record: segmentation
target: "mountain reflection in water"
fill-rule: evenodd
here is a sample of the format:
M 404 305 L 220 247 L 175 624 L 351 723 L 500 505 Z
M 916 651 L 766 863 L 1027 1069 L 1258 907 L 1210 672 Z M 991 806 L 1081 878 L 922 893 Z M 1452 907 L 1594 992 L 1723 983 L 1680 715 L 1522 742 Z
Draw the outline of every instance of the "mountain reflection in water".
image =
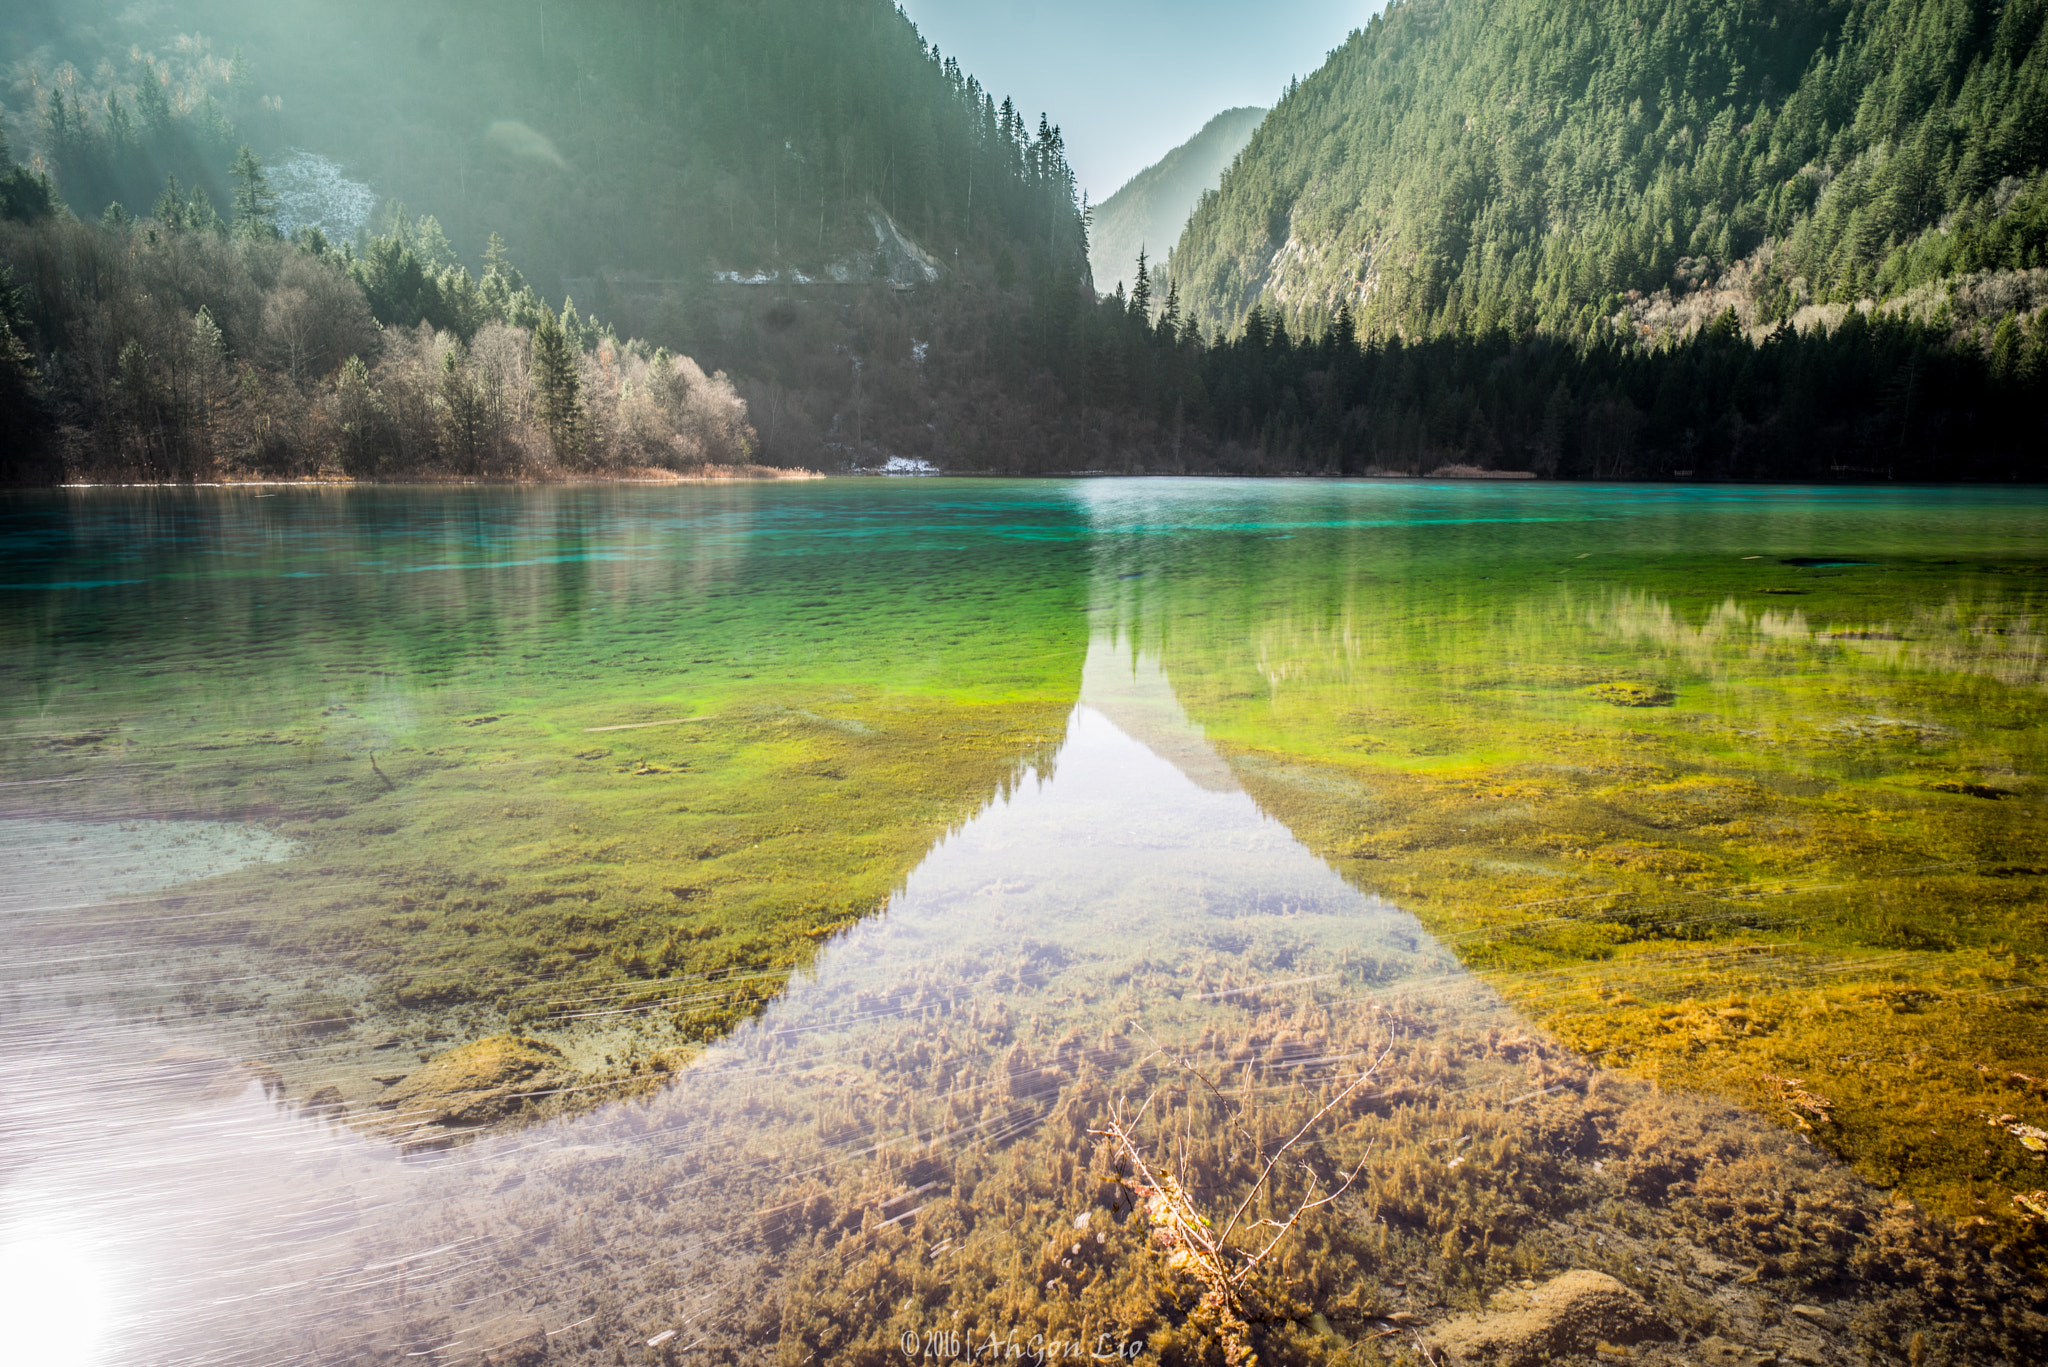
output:
M 1257 808 L 1183 713 L 1156 661 L 1107 634 L 1090 644 L 1079 698 L 1051 770 L 996 801 L 934 849 L 880 916 L 843 933 L 783 997 L 654 1095 L 409 1160 L 312 1110 L 274 1106 L 263 1078 L 140 1021 L 17 1012 L 4 1055 L 0 1260 L 50 1275 L 10 1281 L 9 1332 L 46 1362 L 667 1361 L 888 1361 L 927 1330 L 966 1331 L 968 1342 L 1143 1342 L 1156 1359 L 1199 1360 L 1143 1228 L 1114 1197 L 1087 1133 L 1118 1099 L 1156 1098 L 1148 1140 L 1186 1160 L 1199 1197 L 1228 1200 L 1230 1124 L 1151 1043 L 1190 1057 L 1264 1132 L 1354 1077 L 1370 1051 L 1392 1047 L 1389 1067 L 1303 1156 L 1324 1174 L 1370 1155 L 1368 1180 L 1304 1227 L 1288 1275 L 1329 1312 L 1260 1326 L 1273 1360 L 1317 1360 L 1466 1303 L 1493 1259 L 1538 1277 L 1571 1266 L 1616 1271 L 1654 1302 L 1647 1360 L 1705 1336 L 1829 1355 L 1850 1343 L 1849 1313 L 1923 1293 L 1899 1283 L 1841 1290 L 1853 1232 L 1879 1233 L 1883 1200 L 1782 1133 L 1727 1109 L 1663 1097 L 1599 1074 L 1537 1036 L 1401 910 L 1352 888 Z M 1843 1313 L 1808 1321 L 1779 1314 L 1778 1293 L 1833 1280 Z M 1714 1204 L 1766 1192 L 1770 1206 L 1730 1225 Z
M 266 1357 L 280 1344 L 491 1348 L 493 1315 L 528 1316 L 593 1348 L 731 1314 L 731 1296 L 752 1297 L 754 1227 L 735 1216 L 772 1203 L 792 1177 L 870 1163 L 890 1144 L 936 1153 L 1004 1143 L 1041 1122 L 1072 1070 L 1015 1067 L 1012 1056 L 1084 1030 L 1119 1060 L 1123 1020 L 1140 1017 L 1157 1034 L 1181 1019 L 1227 1018 L 1272 978 L 1290 983 L 1273 991 L 1333 999 L 1347 986 L 1402 980 L 1465 991 L 1463 975 L 1406 914 L 1352 890 L 1253 805 L 1182 715 L 1156 663 L 1105 637 L 1090 648 L 1080 701 L 1052 772 L 999 800 L 932 852 L 881 917 L 847 932 L 764 1015 L 712 1050 L 660 1097 L 403 1164 L 382 1146 L 272 1107 L 259 1077 L 135 1022 L 51 1022 L 7 1051 L 8 1095 L 33 1102 L 12 1115 L 3 1243 L 16 1258 L 65 1242 L 117 1289 L 95 1313 L 90 1360 L 236 1361 Z M 926 1053 L 947 1050 L 940 1092 L 881 1100 L 868 1090 L 893 1055 Z M 646 1266 L 592 1299 L 553 1303 L 564 1280 L 669 1254 L 698 1273 L 675 1279 Z M 660 1236 L 633 1229 L 634 1192 L 660 1191 Z M 981 1022 L 978 1050 L 942 1026 L 962 1016 Z M 47 1316 L 48 1304 L 19 1307 L 30 1322 Z M 75 1341 L 76 1323 L 48 1339 Z

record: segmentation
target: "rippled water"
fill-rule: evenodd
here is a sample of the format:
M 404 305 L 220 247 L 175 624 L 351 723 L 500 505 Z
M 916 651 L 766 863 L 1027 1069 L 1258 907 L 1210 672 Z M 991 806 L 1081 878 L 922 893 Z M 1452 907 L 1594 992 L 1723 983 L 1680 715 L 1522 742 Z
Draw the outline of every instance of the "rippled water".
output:
M 2038 594 L 2048 523 L 2035 493 L 932 481 L 791 488 L 88 493 L 5 505 L 0 805 L 11 957 L 0 977 L 0 1297 L 37 1361 L 882 1361 L 1092 1356 L 1219 1361 L 1187 1272 L 1175 1272 L 1101 1132 L 1117 1119 L 1204 1211 L 1296 1222 L 1246 1288 L 1262 1360 L 2006 1361 L 2043 1346 L 2031 1125 L 2044 1125 L 2039 1007 Z M 1613 1299 L 1553 1324 L 1540 1303 L 1568 1270 L 1614 1277 Z

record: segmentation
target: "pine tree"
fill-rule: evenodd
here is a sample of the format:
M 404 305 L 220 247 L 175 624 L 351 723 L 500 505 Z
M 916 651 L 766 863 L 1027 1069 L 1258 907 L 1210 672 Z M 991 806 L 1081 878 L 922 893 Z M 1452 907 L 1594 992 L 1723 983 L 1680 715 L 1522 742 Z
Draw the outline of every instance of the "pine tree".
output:
M 60 170 L 70 170 L 68 164 L 72 138 L 72 123 L 63 89 L 56 89 L 51 92 L 44 110 L 44 133 L 46 147 L 57 162 Z
M 225 362 L 227 354 L 226 344 L 222 333 L 209 309 L 203 305 L 194 313 L 193 342 L 195 350 L 195 362 L 202 365 L 217 365 Z
M 233 199 L 235 232 L 240 235 L 264 239 L 275 239 L 281 236 L 275 220 L 277 195 L 269 186 L 262 166 L 249 145 L 244 143 L 230 169 L 237 182 Z
M 134 125 L 124 106 L 116 93 L 109 92 L 106 99 L 105 136 L 110 152 L 117 157 L 126 154 L 132 147 L 135 141 Z
M 1141 324 L 1149 326 L 1151 290 L 1146 251 L 1141 247 L 1137 260 L 1137 268 L 1129 302 L 1129 313 Z
M 2015 380 L 2020 369 L 2022 353 L 2022 338 L 2016 313 L 2007 312 L 1994 329 L 1989 354 L 1989 373 L 1995 383 L 2006 384 Z
M 57 203 L 54 190 L 47 176 L 15 164 L 4 131 L 0 131 L 0 219 L 32 223 L 57 211 Z
M 195 186 L 184 210 L 185 226 L 195 232 L 213 232 L 224 235 L 228 226 L 220 217 L 202 187 Z
M 336 378 L 334 402 L 339 431 L 337 454 L 344 472 L 355 477 L 368 477 L 377 474 L 383 443 L 384 413 L 366 366 L 359 356 L 351 355 L 344 363 Z
M 46 476 L 42 463 L 51 418 L 44 402 L 34 357 L 22 337 L 28 328 L 9 265 L 0 265 L 0 415 L 4 415 L 9 441 L 0 447 L 0 481 L 24 482 Z M 0 144 L 0 166 L 8 160 L 4 144 Z
M 456 344 L 443 353 L 441 378 L 439 388 L 442 402 L 444 439 L 448 450 L 456 457 L 460 468 L 471 471 L 480 467 L 488 443 L 491 413 L 486 391 L 471 368 L 464 364 L 460 346 Z
M 533 333 L 531 351 L 534 399 L 539 422 L 547 434 L 553 456 L 558 463 L 569 463 L 580 450 L 582 419 L 577 353 L 573 350 L 560 321 L 543 309 Z
M 496 274 L 506 277 L 509 283 L 510 278 L 515 272 L 510 262 L 508 247 L 499 233 L 493 231 L 489 236 L 484 255 L 484 272 L 486 277 Z
M 187 207 L 183 192 L 175 174 L 171 174 L 152 211 L 152 216 L 169 231 L 175 234 L 183 230 L 187 220 Z
M 190 353 L 190 376 L 199 436 L 209 457 L 213 446 L 214 426 L 214 411 L 225 372 L 227 349 L 223 335 L 208 308 L 202 305 L 194 316 Z
M 137 79 L 136 101 L 144 125 L 151 135 L 159 138 L 168 135 L 174 127 L 175 116 L 164 88 L 164 80 L 152 59 L 144 58 L 144 72 Z

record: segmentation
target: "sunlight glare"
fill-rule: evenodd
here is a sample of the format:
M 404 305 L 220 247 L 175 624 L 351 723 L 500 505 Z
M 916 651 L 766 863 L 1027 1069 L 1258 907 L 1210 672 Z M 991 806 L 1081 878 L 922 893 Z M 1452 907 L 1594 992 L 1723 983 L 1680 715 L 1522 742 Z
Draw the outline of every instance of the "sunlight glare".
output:
M 16 1226 L 0 1233 L 0 1322 L 16 1361 L 47 1367 L 96 1367 L 111 1329 L 113 1304 L 110 1270 L 101 1250 L 76 1230 L 49 1221 Z

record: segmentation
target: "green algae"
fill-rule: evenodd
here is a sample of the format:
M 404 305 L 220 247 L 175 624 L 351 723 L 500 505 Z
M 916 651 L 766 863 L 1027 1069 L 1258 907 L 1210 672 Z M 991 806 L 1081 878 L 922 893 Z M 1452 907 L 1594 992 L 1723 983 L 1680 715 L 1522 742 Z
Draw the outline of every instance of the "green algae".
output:
M 17 703 L 0 726 L 7 809 L 92 819 L 177 816 L 259 821 L 297 843 L 297 858 L 179 889 L 205 916 L 166 923 L 168 936 L 267 952 L 302 976 L 355 975 L 368 1011 L 423 1053 L 509 1025 L 546 1030 L 619 1018 L 660 1023 L 654 1051 L 684 1052 L 756 1011 L 830 934 L 877 910 L 935 841 L 1049 756 L 1075 689 L 1085 628 L 1065 542 L 1059 503 L 1020 503 L 989 531 L 870 495 L 843 507 L 760 506 L 756 491 L 434 491 L 296 492 L 273 501 L 199 494 L 94 495 L 59 511 L 67 558 L 137 560 L 140 584 L 10 596 L 6 682 Z M 61 584 L 84 572 L 44 567 Z
M 1569 1268 L 1605 1270 L 1642 1296 L 1675 1337 L 1641 1345 L 1637 1360 L 1663 1367 L 1712 1360 L 1731 1339 L 1762 1358 L 1894 1361 L 1912 1331 L 1951 1361 L 2032 1360 L 2048 1333 L 2044 1294 L 1983 1248 L 1949 1236 L 1797 1138 L 1742 1110 L 1588 1065 L 1464 973 L 1405 913 L 1357 894 L 1197 758 L 1198 734 L 1167 744 L 1176 707 L 1154 660 L 1120 668 L 1112 642 L 1097 638 L 1054 777 L 983 813 L 928 858 L 886 915 L 844 935 L 754 1030 L 737 1031 L 660 1091 L 576 1123 L 563 1138 L 594 1161 L 564 1164 L 525 1151 L 543 1132 L 483 1144 L 447 1176 L 489 1190 L 519 1180 L 492 1216 L 533 1239 L 492 1248 L 488 1279 L 548 1286 L 550 1329 L 592 1314 L 713 1360 L 881 1363 L 914 1356 L 1039 1361 L 1074 1347 L 1182 1365 L 1220 1361 L 1194 1279 L 1176 1272 L 1097 1132 L 1119 1115 L 1215 1221 L 1250 1194 L 1257 1219 L 1284 1219 L 1305 1194 L 1356 1168 L 1359 1181 L 1297 1223 L 1246 1307 L 1261 1362 L 1416 1362 L 1445 1317 Z M 389 1351 L 449 1341 L 467 1324 L 482 1278 L 436 1286 Z M 394 1246 L 437 1247 L 480 1228 L 474 1203 L 457 1199 L 407 1220 Z M 550 1351 L 564 1361 L 608 1362 L 619 1331 L 560 1337 Z M 1262 1193 L 1257 1156 L 1332 1107 Z M 556 1269 L 602 1258 L 602 1300 Z M 1818 1325 L 1786 1313 L 1806 1301 Z
M 1895 508 L 1828 542 L 1856 547 L 1866 564 L 1652 548 L 1566 552 L 1577 530 L 1500 532 L 1487 555 L 1406 535 L 1300 537 L 1278 550 L 1210 538 L 1199 561 L 1170 540 L 1132 535 L 1109 542 L 1096 589 L 1138 643 L 1159 653 L 1179 699 L 1258 801 L 1359 886 L 1397 899 L 1524 1010 L 1590 1059 L 1663 1082 L 1702 1088 L 1758 1108 L 1961 1226 L 2040 1261 L 2043 1226 L 2015 1196 L 2041 1184 L 2039 1158 L 1991 1121 L 2008 1112 L 2039 1118 L 2048 1060 L 2043 792 L 2044 624 L 2034 561 L 2009 553 L 1896 554 L 1916 517 Z M 1728 551 L 1766 550 L 1785 530 L 1761 514 Z M 1786 1106 L 1784 1078 L 1827 1103 L 1820 1114 Z M 1986 544 L 2029 526 L 2024 512 L 1986 528 Z
M 261 1009 L 274 1016 L 287 1072 L 332 1042 L 323 1021 L 399 1036 L 342 1094 L 352 1107 L 462 1042 L 535 1031 L 606 1087 L 643 1088 L 768 1003 L 834 933 L 881 908 L 935 843 L 1052 754 L 1092 631 L 1116 629 L 1163 660 L 1178 699 L 1256 800 L 1357 885 L 1398 901 L 1533 1017 L 1600 1064 L 1747 1104 L 1971 1231 L 2040 1260 L 2039 1157 L 2010 1126 L 2047 1123 L 2040 755 L 2048 655 L 2035 503 L 1795 493 L 1724 499 L 1586 491 L 1070 486 L 765 490 L 298 491 L 282 496 L 105 493 L 16 505 L 8 558 L 43 586 L 5 597 L 0 809 L 92 821 L 145 816 L 259 821 L 297 844 L 297 857 L 181 889 L 174 915 L 131 930 L 181 944 L 235 944 L 283 965 L 275 991 L 196 984 L 193 1010 Z

